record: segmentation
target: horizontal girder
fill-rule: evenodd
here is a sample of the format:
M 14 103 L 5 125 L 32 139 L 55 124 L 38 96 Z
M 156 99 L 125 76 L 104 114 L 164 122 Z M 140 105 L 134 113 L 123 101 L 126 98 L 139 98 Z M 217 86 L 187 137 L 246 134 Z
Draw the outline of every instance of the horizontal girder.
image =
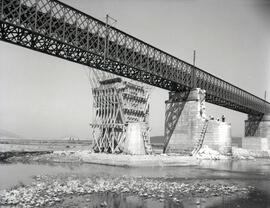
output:
M 178 92 L 198 88 L 206 90 L 206 101 L 221 106 L 234 110 L 249 114 L 258 115 L 270 112 L 270 103 L 204 71 L 148 44 L 100 21 L 69 6 L 55 0 L 0 0 L 0 39 L 4 41 L 62 58 L 71 61 L 89 66 L 118 75 L 126 77 L 168 90 Z

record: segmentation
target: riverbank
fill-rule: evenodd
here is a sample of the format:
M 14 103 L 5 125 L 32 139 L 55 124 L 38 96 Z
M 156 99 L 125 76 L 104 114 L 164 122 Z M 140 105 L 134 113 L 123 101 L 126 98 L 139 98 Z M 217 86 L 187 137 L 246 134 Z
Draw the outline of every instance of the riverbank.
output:
M 42 155 L 47 154 L 45 155 L 51 154 L 54 152 L 52 151 L 3 151 L 5 152 L 0 152 L 0 162 L 6 161 L 10 158 L 16 158 L 23 157 L 28 158 Z
M 57 163 L 85 163 L 107 165 L 113 166 L 132 167 L 160 167 L 195 166 L 203 160 L 253 160 L 257 158 L 268 158 L 266 154 L 260 154 L 237 148 L 233 148 L 233 155 L 231 156 L 222 155 L 217 151 L 211 149 L 207 147 L 203 147 L 196 156 L 186 156 L 174 154 L 164 154 L 142 155 L 113 154 L 98 153 L 94 153 L 89 150 L 75 150 L 53 151 L 52 152 L 40 151 L 39 152 L 33 151 L 32 154 L 26 151 L 16 152 L 8 152 L 0 153 L 0 156 L 3 155 L 10 157 L 8 158 L 2 157 L 8 162 L 39 162 L 48 163 L 52 162 Z
M 178 207 L 185 208 L 209 207 L 222 208 L 226 207 L 239 208 L 262 208 L 268 206 L 270 197 L 264 191 L 270 194 L 269 183 L 270 165 L 268 160 L 201 160 L 198 166 L 160 167 L 124 167 L 82 163 L 44 162 L 8 163 L 0 164 L 1 180 L 1 194 L 0 198 L 6 199 L 0 207 L 32 207 L 31 203 L 38 207 L 90 207 L 94 208 L 101 207 L 123 207 L 136 208 L 139 206 L 143 208 L 174 208 Z M 23 204 L 21 206 L 15 203 Z
M 26 140 L 20 141 L 14 140 L 0 140 L 1 145 L 0 148 L 0 161 L 15 162 L 36 162 L 51 163 L 49 162 L 58 163 L 86 163 L 127 167 L 166 167 L 196 166 L 202 160 L 250 160 L 258 158 L 270 158 L 270 151 L 254 151 L 237 148 L 232 148 L 232 155 L 222 155 L 218 152 L 205 146 L 201 148 L 197 155 L 193 156 L 172 154 L 162 154 L 142 155 L 111 154 L 99 153 L 92 153 L 90 145 L 86 145 L 86 141 L 62 141 L 58 140 L 54 141 Z
M 62 205 L 67 203 L 70 199 L 70 197 L 81 197 L 84 201 L 88 199 L 88 207 L 93 207 L 94 202 L 89 199 L 91 195 L 95 196 L 106 193 L 114 194 L 118 196 L 123 195 L 124 197 L 133 196 L 137 196 L 146 199 L 151 199 L 156 201 L 165 202 L 174 205 L 170 207 L 182 207 L 182 201 L 194 198 L 204 198 L 206 202 L 207 198 L 223 196 L 231 197 L 244 198 L 256 190 L 251 186 L 246 187 L 232 183 L 220 183 L 215 181 L 205 180 L 179 180 L 171 178 L 128 177 L 113 177 L 109 175 L 105 177 L 101 176 L 83 177 L 75 175 L 64 175 L 50 176 L 46 176 L 36 176 L 33 183 L 29 185 L 21 185 L 10 190 L 5 190 L 0 193 L 0 206 L 15 206 L 20 205 L 20 207 L 63 207 Z M 104 201 L 97 207 L 106 207 L 112 202 Z M 81 207 L 80 203 L 76 206 Z
M 55 151 L 49 154 L 45 154 L 35 155 L 31 157 L 19 156 L 15 156 L 8 159 L 5 161 L 12 162 L 44 162 L 67 163 L 85 163 L 96 164 L 125 167 L 156 167 L 161 166 L 159 167 L 174 166 L 193 166 L 198 164 L 198 160 L 194 157 L 190 156 L 184 156 L 152 155 L 134 155 L 116 154 L 94 153 L 90 151 Z

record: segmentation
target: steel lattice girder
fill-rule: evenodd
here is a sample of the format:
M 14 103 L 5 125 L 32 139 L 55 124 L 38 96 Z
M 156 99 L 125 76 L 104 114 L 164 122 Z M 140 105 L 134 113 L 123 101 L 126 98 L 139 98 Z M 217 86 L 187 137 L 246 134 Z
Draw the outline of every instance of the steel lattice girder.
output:
M 148 44 L 117 29 L 106 25 L 105 23 L 94 18 L 56 0 L 0 0 L 0 39 L 4 41 L 62 58 L 99 69 L 105 71 L 149 84 L 158 87 L 172 91 L 179 92 L 196 88 L 200 88 L 206 90 L 206 101 L 215 104 L 238 111 L 249 114 L 258 115 L 270 112 L 270 103 L 263 100 L 233 85 L 179 59 Z

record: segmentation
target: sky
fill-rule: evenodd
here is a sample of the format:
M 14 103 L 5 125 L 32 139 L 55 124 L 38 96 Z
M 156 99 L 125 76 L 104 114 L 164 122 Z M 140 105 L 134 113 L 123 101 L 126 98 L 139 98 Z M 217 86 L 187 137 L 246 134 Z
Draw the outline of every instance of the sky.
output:
M 268 93 L 268 102 L 270 99 L 270 1 L 266 0 L 79 0 L 66 0 L 62 1 L 100 20 L 105 20 L 106 13 L 117 20 L 116 27 L 181 59 L 191 63 L 194 49 L 197 53 L 196 60 L 197 66 L 235 85 L 263 98 L 265 89 Z M 71 136 L 87 139 L 91 137 L 90 124 L 93 116 L 91 87 L 86 74 L 87 67 L 6 43 L 0 41 L 0 130 L 8 131 L 26 138 L 57 138 Z M 150 106 L 150 118 L 151 136 L 164 135 L 165 101 L 168 97 L 168 92 L 154 87 L 151 97 Z M 219 117 L 224 114 L 232 126 L 232 136 L 244 136 L 244 121 L 247 117 L 246 115 L 220 107 L 207 104 L 208 115 Z

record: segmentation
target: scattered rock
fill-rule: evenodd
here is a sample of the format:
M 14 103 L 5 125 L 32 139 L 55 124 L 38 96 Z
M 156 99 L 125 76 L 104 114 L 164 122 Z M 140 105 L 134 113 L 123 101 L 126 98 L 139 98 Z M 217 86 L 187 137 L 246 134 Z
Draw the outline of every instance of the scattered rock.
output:
M 223 155 L 217 151 L 212 149 L 207 146 L 203 146 L 198 152 L 196 155 L 196 158 L 200 159 L 215 160 L 227 159 L 230 158 L 230 157 Z
M 119 194 L 121 193 L 131 195 L 135 195 L 147 198 L 154 198 L 161 202 L 168 200 L 179 203 L 183 197 L 208 197 L 215 196 L 232 195 L 236 193 L 248 194 L 250 190 L 255 190 L 251 187 L 243 187 L 233 184 L 218 184 L 199 181 L 197 182 L 193 181 L 185 182 L 177 180 L 163 178 L 125 177 L 111 177 L 113 176 L 104 177 L 98 176 L 86 178 L 79 178 L 79 176 L 36 176 L 32 185 L 21 186 L 9 191 L 4 191 L 0 193 L 0 206 L 4 205 L 8 206 L 21 204 L 19 205 L 23 207 L 41 207 L 52 206 L 63 201 L 63 197 L 79 195 L 83 194 L 102 193 L 109 192 Z M 100 204 L 101 207 L 107 207 L 108 205 L 106 201 L 105 201 Z M 90 202 L 90 199 L 85 199 L 89 202 Z M 200 203 L 199 199 L 196 204 Z

